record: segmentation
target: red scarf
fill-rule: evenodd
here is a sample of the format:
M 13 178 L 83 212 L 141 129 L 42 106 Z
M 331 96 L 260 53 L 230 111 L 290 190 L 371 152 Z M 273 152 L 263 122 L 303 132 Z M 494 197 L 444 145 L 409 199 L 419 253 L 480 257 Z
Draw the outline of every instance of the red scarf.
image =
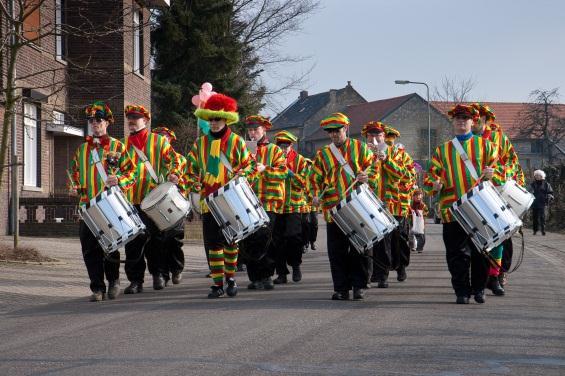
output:
M 106 149 L 110 142 L 110 137 L 106 134 L 103 135 L 99 137 L 92 136 L 88 136 L 86 137 L 86 141 L 90 149 L 96 148 L 100 146 L 105 149 Z
M 286 164 L 289 169 L 294 173 L 296 172 L 296 168 L 297 168 L 296 164 L 297 156 L 297 152 L 291 147 L 289 151 L 286 156 Z
M 149 132 L 147 128 L 145 128 L 129 136 L 129 140 L 134 146 L 142 151 L 144 151 L 146 143 L 148 138 Z

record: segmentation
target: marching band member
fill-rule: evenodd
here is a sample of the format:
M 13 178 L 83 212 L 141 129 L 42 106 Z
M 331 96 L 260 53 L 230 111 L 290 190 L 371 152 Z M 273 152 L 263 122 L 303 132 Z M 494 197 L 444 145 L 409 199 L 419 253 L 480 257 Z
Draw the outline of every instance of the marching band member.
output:
M 70 172 L 73 188 L 77 190 L 80 198 L 79 205 L 86 205 L 102 191 L 107 187 L 118 186 L 125 191 L 133 185 L 135 174 L 135 166 L 129 156 L 124 145 L 118 140 L 107 135 L 107 127 L 115 122 L 112 112 L 106 103 L 97 101 L 87 107 L 85 112 L 89 124 L 92 128 L 92 136 L 86 136 L 86 142 L 78 147 L 70 165 Z M 111 253 L 111 261 L 105 259 L 104 252 L 96 239 L 82 219 L 79 224 L 79 234 L 84 262 L 90 279 L 90 288 L 92 292 L 89 301 L 102 301 L 106 296 L 110 299 L 115 299 L 119 293 L 119 260 L 120 256 L 118 251 Z M 98 169 L 102 169 L 107 175 L 106 182 Z M 108 282 L 108 290 L 103 279 L 105 275 Z
M 147 194 L 160 183 L 160 176 L 167 176 L 168 181 L 177 184 L 180 176 L 178 161 L 175 153 L 165 137 L 151 132 L 147 127 L 151 117 L 149 111 L 140 105 L 127 105 L 124 110 L 130 134 L 125 138 L 124 143 L 134 163 L 137 167 L 137 174 L 135 183 L 132 189 L 128 191 L 128 200 L 138 209 L 138 213 L 146 228 L 147 236 L 139 236 L 125 246 L 126 260 L 125 269 L 130 285 L 124 290 L 124 294 L 133 294 L 142 292 L 147 258 L 147 267 L 153 279 L 153 289 L 158 290 L 164 289 L 164 275 L 166 271 L 164 257 L 161 253 L 162 246 L 158 228 L 152 220 L 141 210 L 140 205 Z
M 361 133 L 365 139 L 369 148 L 374 154 L 374 162 L 380 174 L 371 177 L 375 180 L 373 183 L 375 187 L 374 191 L 375 195 L 381 199 L 389 211 L 393 208 L 398 196 L 398 184 L 402 181 L 408 181 L 406 175 L 406 170 L 400 162 L 398 156 L 398 150 L 385 144 L 385 133 L 386 125 L 381 122 L 375 121 L 370 121 L 363 126 Z M 370 264 L 370 282 L 376 282 L 378 288 L 388 288 L 388 279 L 389 271 L 393 269 L 394 261 L 391 248 L 392 237 L 392 233 L 387 233 L 383 239 L 374 245 L 373 250 L 373 258 Z
M 479 103 L 475 103 L 471 105 L 479 111 L 479 120 L 473 126 L 473 133 L 490 141 L 497 147 L 499 156 L 498 164 L 504 171 L 505 182 L 508 179 L 514 179 L 519 185 L 524 186 L 525 184 L 524 174 L 519 163 L 518 157 L 510 140 L 498 124 L 494 123 L 496 116 L 490 107 Z M 501 245 L 491 250 L 491 255 L 499 266 L 498 269 L 491 265 L 489 268 L 489 277 L 487 283 L 487 287 L 492 291 L 494 295 L 501 296 L 505 295 L 505 291 L 500 281 L 506 282 L 506 273 L 503 271 L 510 269 L 513 251 L 512 239 L 508 238 Z
M 247 289 L 261 289 L 270 290 L 274 288 L 272 277 L 275 270 L 275 238 L 273 230 L 283 211 L 285 182 L 287 174 L 286 160 L 282 150 L 277 146 L 269 141 L 266 132 L 271 129 L 272 125 L 268 118 L 258 115 L 252 115 L 245 118 L 245 126 L 250 139 L 258 143 L 254 158 L 257 167 L 248 177 L 253 189 L 266 212 L 269 217 L 269 224 L 251 235 L 242 241 L 241 252 L 245 251 L 247 258 L 247 271 L 250 282 Z
M 161 253 L 164 258 L 164 272 L 163 276 L 166 286 L 170 280 L 174 284 L 179 284 L 182 278 L 182 274 L 185 264 L 185 256 L 183 251 L 184 227 L 184 219 L 175 227 L 160 234 L 163 239 L 161 243 L 162 249 Z M 188 192 L 187 161 L 184 155 L 177 152 L 173 149 L 178 166 L 179 176 L 179 181 L 177 185 L 181 194 L 188 199 Z M 163 126 L 152 129 L 152 133 L 158 134 L 164 137 L 172 147 L 172 142 L 177 140 L 175 132 Z
M 278 275 L 274 282 L 276 284 L 282 284 L 287 283 L 287 275 L 289 272 L 287 264 L 293 268 L 292 279 L 295 282 L 299 282 L 302 278 L 300 266 L 302 262 L 303 247 L 302 230 L 302 215 L 306 210 L 305 191 L 307 172 L 307 167 L 305 158 L 294 150 L 292 144 L 297 142 L 298 138 L 288 131 L 281 131 L 275 134 L 275 141 L 278 147 L 282 148 L 286 161 L 286 165 L 288 169 L 287 176 L 284 183 L 285 187 L 284 194 L 283 213 L 276 225 L 274 232 L 276 236 L 275 242 L 277 251 L 276 254 L 276 271 Z
M 303 215 L 303 230 L 304 252 L 310 247 L 311 250 L 316 250 L 316 244 L 318 228 L 318 220 L 317 218 L 318 210 L 317 206 L 312 205 L 312 189 L 310 181 L 310 176 L 312 172 L 313 161 L 305 157 L 307 165 L 307 177 L 308 175 L 306 186 L 306 207 L 305 212 Z
M 238 250 L 236 244 L 228 244 L 219 226 L 204 201 L 207 196 L 227 184 L 234 175 L 247 176 L 254 168 L 254 162 L 243 138 L 231 131 L 229 125 L 237 123 L 239 119 L 237 104 L 234 98 L 221 94 L 214 94 L 208 99 L 203 107 L 196 110 L 195 115 L 199 118 L 210 122 L 210 133 L 200 136 L 193 145 L 187 157 L 188 163 L 188 175 L 200 183 L 193 182 L 192 190 L 199 190 L 201 199 L 204 243 L 205 248 L 209 255 L 209 261 L 213 283 L 207 298 L 218 298 L 224 296 L 224 277 L 227 284 L 226 292 L 229 297 L 236 296 L 238 289 L 234 276 L 237 268 Z
M 367 286 L 369 267 L 369 258 L 359 253 L 350 242 L 348 238 L 332 220 L 329 210 L 345 198 L 347 189 L 356 182 L 369 183 L 375 190 L 375 184 L 378 180 L 378 167 L 373 164 L 373 154 L 364 142 L 347 137 L 347 129 L 350 124 L 348 117 L 341 113 L 334 113 L 320 121 L 320 125 L 327 133 L 333 144 L 323 147 L 317 151 L 314 161 L 312 174 L 310 178 L 313 190 L 313 205 L 321 204 L 327 224 L 327 245 L 334 290 L 331 300 L 347 300 L 351 297 L 349 290 L 353 289 L 353 300 L 364 300 L 364 290 Z
M 466 167 L 462 157 L 456 150 L 455 142 L 459 142 L 480 179 L 500 181 L 500 177 L 496 176 L 493 166 L 498 157 L 498 152 L 495 146 L 489 141 L 481 137 L 473 135 L 471 131 L 473 122 L 478 120 L 480 114 L 474 107 L 463 105 L 456 105 L 447 113 L 452 119 L 452 125 L 456 138 L 437 147 L 431 159 L 428 172 L 425 178 L 424 189 L 428 194 L 439 194 L 439 204 L 443 225 L 443 239 L 446 250 L 446 258 L 451 277 L 452 285 L 457 297 L 456 304 L 468 304 L 472 293 L 476 302 L 485 303 L 484 289 L 486 284 L 488 267 L 486 259 L 475 246 L 460 224 L 455 220 L 451 211 L 452 204 L 464 195 L 477 183 Z M 469 278 L 469 270 L 471 266 L 471 275 Z

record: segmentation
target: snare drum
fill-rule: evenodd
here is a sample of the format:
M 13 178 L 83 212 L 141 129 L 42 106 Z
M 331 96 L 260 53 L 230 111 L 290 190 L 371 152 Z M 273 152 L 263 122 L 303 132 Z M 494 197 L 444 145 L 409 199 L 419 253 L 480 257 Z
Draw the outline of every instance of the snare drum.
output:
M 451 209 L 454 216 L 457 221 L 470 236 L 473 242 L 479 249 L 488 251 L 499 245 L 505 240 L 511 237 L 522 225 L 522 221 L 505 201 L 489 180 L 476 186 L 453 204 Z
M 383 203 L 372 191 L 366 184 L 363 184 L 348 194 L 347 197 L 334 207 L 330 209 L 330 213 L 333 219 L 338 226 L 347 236 L 358 252 L 363 253 L 370 248 L 376 243 L 384 238 L 384 236 L 391 232 L 398 226 L 398 222 L 388 211 Z
M 191 207 L 190 203 L 180 192 L 177 186 L 170 182 L 165 182 L 156 187 L 145 197 L 141 203 L 141 209 L 148 217 L 152 219 L 160 231 L 164 231 L 174 227 L 185 218 L 189 212 Z
M 533 203 L 534 199 L 535 199 L 534 195 L 529 192 L 524 188 L 517 184 L 517 182 L 513 180 L 508 180 L 503 186 L 499 187 L 499 191 L 504 200 L 507 202 L 519 218 L 520 218 L 526 213 Z
M 244 177 L 239 177 L 232 180 L 227 184 L 206 197 L 206 203 L 215 219 L 222 231 L 228 243 L 237 243 L 269 223 L 269 218 L 267 214 L 247 181 Z
M 104 252 L 111 253 L 119 249 L 145 230 L 145 226 L 141 220 L 136 210 L 127 200 L 119 188 L 112 186 L 109 190 L 103 191 L 91 200 L 89 204 L 79 206 L 79 212 L 86 225 L 91 231 L 101 246 Z

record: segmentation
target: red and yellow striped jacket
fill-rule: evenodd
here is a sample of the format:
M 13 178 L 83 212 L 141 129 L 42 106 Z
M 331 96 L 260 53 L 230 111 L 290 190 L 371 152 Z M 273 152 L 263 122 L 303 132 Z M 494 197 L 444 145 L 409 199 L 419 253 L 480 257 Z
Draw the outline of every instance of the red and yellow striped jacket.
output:
M 143 151 L 149 162 L 154 170 L 157 177 L 161 176 L 166 177 L 171 174 L 180 175 L 177 158 L 175 152 L 164 136 L 150 132 L 149 131 Z M 127 196 L 130 202 L 135 205 L 141 204 L 142 201 L 149 192 L 159 184 L 152 179 L 149 172 L 135 150 L 135 148 L 131 142 L 129 137 L 125 137 L 124 143 L 128 152 L 137 168 L 136 180 L 134 186 L 127 192 Z
M 91 146 L 87 141 L 78 147 L 70 164 L 70 173 L 73 185 L 79 195 L 80 199 L 79 204 L 86 204 L 104 190 L 105 186 L 92 159 L 91 152 Z M 118 179 L 119 185 L 125 193 L 133 186 L 136 172 L 136 168 L 125 147 L 119 140 L 109 137 L 109 142 L 96 148 L 98 156 L 104 168 L 108 174 L 115 174 Z M 115 172 L 110 170 L 107 161 L 108 153 L 119 153 L 118 167 Z
M 186 157 L 179 153 L 175 151 L 175 155 L 177 160 L 177 164 L 179 173 L 179 181 L 177 185 L 180 191 L 184 196 L 188 198 L 189 190 L 189 180 L 187 171 L 188 169 L 188 165 Z
M 328 145 L 318 150 L 313 164 L 311 177 L 310 178 L 312 185 L 312 193 L 314 197 L 320 197 L 322 208 L 326 221 L 333 222 L 328 211 L 346 197 L 346 191 L 355 180 L 355 176 L 350 176 L 340 165 L 338 161 L 331 151 L 330 146 Z M 358 140 L 347 138 L 344 144 L 338 148 L 345 160 L 351 167 L 355 175 L 365 171 L 369 176 L 369 184 L 373 190 L 377 190 L 377 183 L 380 179 L 379 174 L 379 165 L 374 163 L 373 155 L 372 151 L 368 148 L 367 144 Z
M 248 177 L 254 191 L 261 202 L 265 210 L 280 214 L 283 210 L 285 182 L 288 172 L 286 165 L 286 160 L 283 152 L 279 147 L 267 141 L 257 145 L 257 150 L 255 156 L 255 163 L 265 165 L 265 170 L 260 173 L 255 169 Z
M 288 169 L 287 177 L 285 181 L 283 213 L 303 213 L 307 212 L 306 191 L 306 180 L 308 176 L 308 166 L 305 158 L 294 150 L 293 149 L 291 155 L 287 155 L 286 162 L 286 166 Z
M 226 166 L 218 159 L 211 158 L 211 148 L 212 144 L 215 139 L 212 135 L 203 135 L 196 140 L 187 156 L 188 166 L 188 171 L 190 191 L 198 192 L 200 194 L 202 211 L 204 213 L 209 212 L 209 209 L 205 202 L 205 198 L 210 194 L 216 191 L 227 184 L 233 177 L 233 173 L 230 173 Z M 222 136 L 220 144 L 220 150 L 226 157 L 233 169 L 234 173 L 240 172 L 242 176 L 247 177 L 255 168 L 255 164 L 247 147 L 244 140 L 240 136 L 233 132 L 228 128 Z M 210 178 L 209 167 L 218 169 L 219 173 L 215 179 Z M 211 166 L 212 163 L 216 163 L 216 166 Z
M 433 190 L 433 182 L 439 179 L 443 185 L 439 193 L 439 206 L 442 222 L 447 223 L 455 220 L 451 212 L 451 205 L 478 183 L 473 178 L 471 174 L 467 169 L 460 155 L 456 151 L 451 140 L 437 147 L 432 157 L 428 172 L 425 177 L 423 190 L 428 194 L 437 194 Z M 479 136 L 473 136 L 469 139 L 461 142 L 462 146 L 476 170 L 479 177 L 486 167 L 495 167 L 495 173 L 493 177 L 493 184 L 500 185 L 502 181 L 501 171 L 497 169 L 496 163 L 498 156 L 498 149 L 489 141 Z
M 482 136 L 490 141 L 497 146 L 499 155 L 499 161 L 505 173 L 504 174 L 505 180 L 510 179 L 515 179 L 520 186 L 525 186 L 525 178 L 516 153 L 514 148 L 510 140 L 499 125 L 495 123 L 491 123 L 487 127 Z

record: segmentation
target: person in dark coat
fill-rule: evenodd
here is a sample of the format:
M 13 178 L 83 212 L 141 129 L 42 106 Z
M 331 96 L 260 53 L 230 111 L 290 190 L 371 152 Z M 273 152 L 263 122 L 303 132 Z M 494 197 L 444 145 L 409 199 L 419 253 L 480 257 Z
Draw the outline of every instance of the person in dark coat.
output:
M 533 227 L 533 235 L 535 235 L 540 229 L 543 236 L 545 234 L 545 212 L 546 208 L 553 199 L 553 191 L 551 186 L 545 179 L 546 176 L 544 171 L 540 170 L 534 170 L 534 180 L 529 187 L 529 191 L 536 197 L 532 205 Z

